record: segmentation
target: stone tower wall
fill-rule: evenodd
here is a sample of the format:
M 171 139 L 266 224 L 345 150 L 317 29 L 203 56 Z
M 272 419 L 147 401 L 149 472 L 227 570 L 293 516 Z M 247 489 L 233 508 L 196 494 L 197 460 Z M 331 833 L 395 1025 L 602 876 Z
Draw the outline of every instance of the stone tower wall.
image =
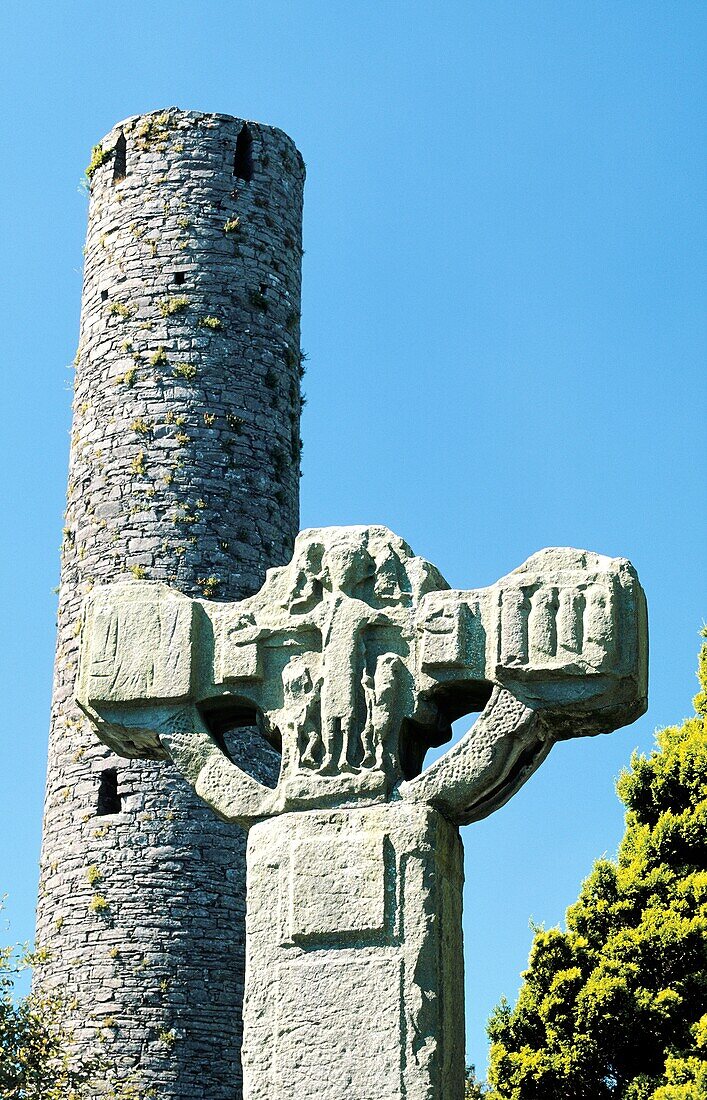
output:
M 279 130 L 235 118 L 169 109 L 121 122 L 94 151 L 63 552 L 36 943 L 48 953 L 36 981 L 69 995 L 76 1038 L 83 1051 L 101 1041 L 124 1075 L 136 1070 L 161 1100 L 235 1100 L 240 1094 L 239 1037 L 243 979 L 244 837 L 220 822 L 167 764 L 123 761 L 99 745 L 73 701 L 82 599 L 91 586 L 129 575 L 168 582 L 188 594 L 233 600 L 257 591 L 268 566 L 288 561 L 298 524 L 300 377 L 299 331 L 303 162 L 292 141 Z M 232 738 L 233 751 L 248 755 L 255 767 L 274 765 L 261 741 L 246 732 Z

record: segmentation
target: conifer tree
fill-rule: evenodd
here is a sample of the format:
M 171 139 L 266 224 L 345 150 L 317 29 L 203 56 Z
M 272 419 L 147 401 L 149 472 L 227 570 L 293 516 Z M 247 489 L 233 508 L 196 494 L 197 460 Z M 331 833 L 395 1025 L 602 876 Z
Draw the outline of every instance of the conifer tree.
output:
M 566 929 L 536 930 L 518 1001 L 513 1009 L 503 1000 L 490 1019 L 492 1100 L 707 1100 L 707 644 L 703 644 L 698 675 L 702 688 L 694 700 L 696 715 L 657 734 L 657 749 L 648 756 L 634 754 L 630 767 L 620 777 L 616 789 L 627 810 L 625 831 L 616 860 L 599 859 L 566 916 Z
M 465 1083 L 464 1100 L 484 1100 L 488 1095 L 488 1089 L 485 1083 L 477 1077 L 474 1064 L 468 1064 L 466 1068 L 465 1077 Z

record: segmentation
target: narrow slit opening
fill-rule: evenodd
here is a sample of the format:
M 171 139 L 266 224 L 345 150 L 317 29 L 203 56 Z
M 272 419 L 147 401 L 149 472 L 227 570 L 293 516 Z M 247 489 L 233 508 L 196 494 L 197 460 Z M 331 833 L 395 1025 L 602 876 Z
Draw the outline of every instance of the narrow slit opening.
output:
M 102 816 L 119 813 L 122 808 L 122 797 L 118 790 L 118 779 L 117 768 L 107 768 L 102 771 L 100 777 L 97 805 L 97 815 Z
M 247 123 L 244 124 L 237 138 L 234 159 L 233 172 L 234 176 L 247 182 L 251 181 L 253 174 L 253 160 L 252 153 L 253 141 L 251 133 Z
M 101 291 L 101 300 L 105 302 L 108 298 L 108 291 L 109 290 L 105 289 Z
M 121 132 L 116 143 L 114 153 L 114 159 L 113 182 L 114 184 L 126 178 L 127 143 L 123 130 Z
M 181 271 L 174 272 L 174 283 L 177 285 L 183 285 L 185 281 L 185 272 Z

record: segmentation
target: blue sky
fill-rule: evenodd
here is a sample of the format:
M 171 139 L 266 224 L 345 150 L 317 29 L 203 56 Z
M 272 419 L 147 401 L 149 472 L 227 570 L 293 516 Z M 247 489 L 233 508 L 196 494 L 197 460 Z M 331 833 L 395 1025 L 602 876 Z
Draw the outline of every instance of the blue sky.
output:
M 301 526 L 382 521 L 462 588 L 489 584 L 543 546 L 568 544 L 632 558 L 648 594 L 651 626 L 651 703 L 645 718 L 613 736 L 560 745 L 525 789 L 502 812 L 466 830 L 465 920 L 469 1054 L 485 1061 L 484 1020 L 502 993 L 513 999 L 530 944 L 529 921 L 558 923 L 596 856 L 615 850 L 623 825 L 612 783 L 634 748 L 650 749 L 654 729 L 689 713 L 704 605 L 704 256 L 704 78 L 699 71 L 706 9 L 696 2 L 446 0 L 442 3 L 242 0 L 121 0 L 121 4 L 5 0 L 0 15 L 3 171 L 0 181 L 3 352 L 0 557 L 4 628 L 0 637 L 4 723 L 0 739 L 0 892 L 9 891 L 13 935 L 31 936 L 41 818 L 60 540 L 70 421 L 71 362 L 77 340 L 86 200 L 76 189 L 92 145 L 124 116 L 170 105 L 231 113 L 279 125 L 295 139 L 307 162 L 302 343 L 309 353 Z

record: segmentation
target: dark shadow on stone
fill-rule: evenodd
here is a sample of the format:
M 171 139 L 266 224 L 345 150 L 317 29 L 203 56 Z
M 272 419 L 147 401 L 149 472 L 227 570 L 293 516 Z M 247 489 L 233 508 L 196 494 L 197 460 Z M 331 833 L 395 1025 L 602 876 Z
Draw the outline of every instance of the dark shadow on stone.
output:
M 244 123 L 236 142 L 233 171 L 234 176 L 249 183 L 253 176 L 253 158 L 252 153 L 253 141 L 251 133 L 247 123 Z
M 127 172 L 127 141 L 122 130 L 116 142 L 114 153 L 114 157 L 113 184 L 125 179 Z

